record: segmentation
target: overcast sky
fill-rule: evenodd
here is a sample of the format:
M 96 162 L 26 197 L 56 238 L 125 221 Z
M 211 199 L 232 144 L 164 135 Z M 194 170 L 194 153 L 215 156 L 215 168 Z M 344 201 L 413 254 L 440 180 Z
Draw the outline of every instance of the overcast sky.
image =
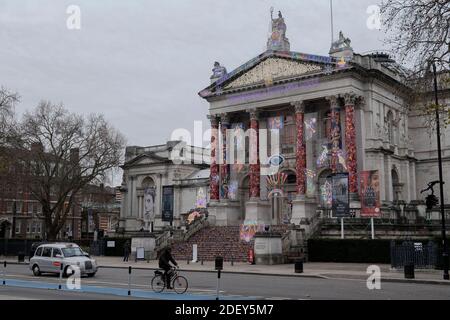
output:
M 105 114 L 107 119 L 126 136 L 128 145 L 149 145 L 165 143 L 174 128 L 193 130 L 194 120 L 203 120 L 206 126 L 207 103 L 196 94 L 208 85 L 214 61 L 218 61 L 230 71 L 265 51 L 270 19 L 270 7 L 281 10 L 285 18 L 292 51 L 327 55 L 331 41 L 329 0 L 228 0 L 224 1 L 202 0 L 70 0 L 0 0 L 0 84 L 20 93 L 22 99 L 16 110 L 20 113 L 36 106 L 41 99 L 64 103 L 69 110 L 81 113 L 97 112 Z M 366 24 L 369 15 L 366 11 L 368 6 L 377 4 L 377 0 L 334 0 L 334 22 L 335 38 L 340 30 L 351 39 L 354 50 L 359 53 L 383 49 L 383 31 L 369 29 Z M 70 4 L 81 8 L 81 30 L 68 30 L 66 23 L 70 15 L 65 12 Z

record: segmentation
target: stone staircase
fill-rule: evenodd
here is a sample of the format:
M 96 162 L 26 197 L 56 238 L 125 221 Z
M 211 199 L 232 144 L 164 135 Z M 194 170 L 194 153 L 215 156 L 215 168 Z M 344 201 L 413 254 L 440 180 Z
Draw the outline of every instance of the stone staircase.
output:
M 247 258 L 248 250 L 254 248 L 254 240 L 248 243 L 240 240 L 240 234 L 239 236 L 240 226 L 210 226 L 202 229 L 195 234 L 187 241 L 174 244 L 172 251 L 174 258 L 181 261 L 186 260 L 192 260 L 192 255 L 193 245 L 197 243 L 198 249 L 198 261 L 214 261 L 216 256 L 222 256 L 224 261 L 247 262 Z M 285 233 L 287 229 L 287 226 L 273 226 L 271 231 Z

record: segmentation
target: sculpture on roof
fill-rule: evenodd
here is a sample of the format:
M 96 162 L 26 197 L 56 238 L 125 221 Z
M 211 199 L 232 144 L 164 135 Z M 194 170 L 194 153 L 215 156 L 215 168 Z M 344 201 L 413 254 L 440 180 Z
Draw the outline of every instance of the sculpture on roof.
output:
M 227 74 L 227 71 L 225 67 L 221 66 L 219 62 L 216 61 L 214 64 L 214 68 L 212 69 L 213 73 L 213 74 L 211 77 L 211 79 L 221 78 Z
M 351 45 L 351 40 L 348 38 L 347 38 L 344 36 L 342 31 L 340 31 L 339 34 L 339 39 L 332 43 L 331 50 L 332 51 L 339 51 L 341 50 L 348 49 L 352 50 Z
M 283 17 L 281 11 L 278 12 L 278 18 L 273 19 L 273 8 L 271 8 L 271 33 L 268 40 L 267 46 L 267 50 L 280 51 L 290 51 L 290 44 L 288 38 L 286 37 L 286 33 L 287 27 Z

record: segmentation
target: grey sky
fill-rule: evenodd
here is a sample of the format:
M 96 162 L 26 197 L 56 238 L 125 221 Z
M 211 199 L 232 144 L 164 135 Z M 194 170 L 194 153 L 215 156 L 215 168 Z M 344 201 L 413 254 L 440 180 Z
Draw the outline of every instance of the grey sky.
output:
M 208 85 L 214 60 L 220 61 L 230 71 L 264 51 L 269 27 L 270 6 L 282 11 L 286 21 L 292 51 L 327 55 L 330 45 L 330 19 L 329 0 L 308 1 L 304 0 L 229 0 L 223 1 L 201 0 L 96 0 L 0 0 L 0 84 L 20 93 L 23 102 L 17 108 L 18 112 L 35 107 L 41 98 L 63 103 L 68 109 L 81 113 L 100 112 L 125 135 L 129 145 L 148 145 L 164 143 L 175 128 L 193 129 L 194 120 L 203 120 L 206 126 L 207 105 L 196 93 Z M 366 22 L 369 16 L 366 12 L 368 6 L 377 4 L 377 0 L 334 0 L 335 38 L 340 30 L 351 39 L 354 50 L 360 53 L 382 48 L 383 31 L 367 29 Z M 72 4 L 81 7 L 81 30 L 67 30 L 67 7 Z

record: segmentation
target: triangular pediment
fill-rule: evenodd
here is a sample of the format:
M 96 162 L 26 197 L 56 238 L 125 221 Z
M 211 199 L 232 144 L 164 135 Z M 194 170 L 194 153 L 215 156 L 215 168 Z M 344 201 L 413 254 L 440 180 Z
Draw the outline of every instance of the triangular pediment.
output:
M 255 88 L 274 85 L 281 83 L 301 80 L 299 79 L 334 73 L 350 67 L 346 62 L 327 56 L 320 56 L 295 52 L 267 51 L 256 57 L 232 71 L 226 74 L 198 93 L 202 98 L 206 98 L 238 91 L 255 89 Z
M 279 80 L 292 78 L 316 72 L 322 71 L 322 66 L 316 63 L 311 63 L 285 59 L 285 58 L 272 57 L 263 61 L 234 80 L 224 86 L 224 90 L 234 89 L 261 84 L 265 84 L 270 85 Z
M 148 153 L 150 154 L 142 154 L 126 162 L 124 166 L 131 167 L 131 166 L 150 165 L 158 164 L 163 163 L 169 161 L 166 157 L 162 157 L 154 154 L 152 153 Z

